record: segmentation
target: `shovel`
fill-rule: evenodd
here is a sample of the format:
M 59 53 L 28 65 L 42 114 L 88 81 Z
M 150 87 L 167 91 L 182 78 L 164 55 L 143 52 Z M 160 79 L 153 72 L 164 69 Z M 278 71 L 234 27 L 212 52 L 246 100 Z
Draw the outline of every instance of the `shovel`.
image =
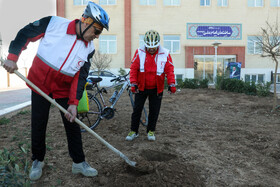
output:
M 129 160 L 127 156 L 126 156 L 121 152 L 115 148 L 107 142 L 96 133 L 92 130 L 90 128 L 77 118 L 75 118 L 75 122 L 81 126 L 85 129 L 96 138 L 100 141 L 106 146 L 118 155 L 123 159 L 125 160 L 125 162 L 131 166 L 135 167 L 136 166 L 136 162 Z M 30 81 L 24 76 L 16 70 L 15 69 L 14 73 L 29 85 L 51 103 L 57 107 L 65 114 L 69 112 L 60 105 L 53 99 L 46 94 Z M 1 61 L 3 62 L 2 58 Z

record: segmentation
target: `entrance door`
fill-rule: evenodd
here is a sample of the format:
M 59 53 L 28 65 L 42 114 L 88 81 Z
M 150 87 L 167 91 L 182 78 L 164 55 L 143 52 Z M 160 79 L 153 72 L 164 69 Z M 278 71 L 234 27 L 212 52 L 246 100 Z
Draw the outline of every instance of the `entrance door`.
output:
M 214 73 L 214 69 L 215 55 L 195 55 L 194 58 L 194 78 L 200 80 L 207 79 L 209 80 L 209 84 L 213 84 L 214 82 L 214 76 L 213 78 Z M 234 55 L 218 55 L 217 62 L 217 68 L 216 70 L 217 76 L 222 76 L 226 69 L 229 62 L 236 62 L 236 56 Z

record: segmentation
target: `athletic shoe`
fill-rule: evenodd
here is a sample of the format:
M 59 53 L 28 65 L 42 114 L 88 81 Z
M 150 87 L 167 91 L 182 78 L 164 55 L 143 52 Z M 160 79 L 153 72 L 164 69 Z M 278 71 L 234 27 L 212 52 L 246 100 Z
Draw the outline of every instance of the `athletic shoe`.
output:
M 41 162 L 36 159 L 36 160 L 33 161 L 31 169 L 29 176 L 30 180 L 38 180 L 42 175 L 42 169 L 44 166 L 44 162 Z
M 155 135 L 154 131 L 149 131 L 147 135 L 148 140 L 153 141 L 155 141 Z
M 135 131 L 130 131 L 127 137 L 126 138 L 127 141 L 131 141 L 137 137 L 138 137 L 138 133 L 137 135 Z
M 82 174 L 85 176 L 89 177 L 93 177 L 98 175 L 98 171 L 95 169 L 91 167 L 90 166 L 87 162 L 84 161 L 84 162 L 77 164 L 73 162 L 72 167 L 72 173 L 75 174 L 81 173 Z

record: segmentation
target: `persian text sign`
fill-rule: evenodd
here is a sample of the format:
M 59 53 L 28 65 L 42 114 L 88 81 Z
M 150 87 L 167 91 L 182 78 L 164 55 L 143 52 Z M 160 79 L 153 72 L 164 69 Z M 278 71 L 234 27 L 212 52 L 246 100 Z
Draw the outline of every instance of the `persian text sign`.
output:
M 187 39 L 210 39 L 229 40 L 241 40 L 242 38 L 242 25 L 240 24 L 216 24 L 196 23 L 187 23 Z

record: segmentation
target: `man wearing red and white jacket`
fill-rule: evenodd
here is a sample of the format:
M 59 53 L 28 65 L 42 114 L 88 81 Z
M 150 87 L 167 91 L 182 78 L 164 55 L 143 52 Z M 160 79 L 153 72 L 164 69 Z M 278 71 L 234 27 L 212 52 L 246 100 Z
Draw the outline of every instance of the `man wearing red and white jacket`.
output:
M 148 140 L 155 141 L 155 133 L 156 125 L 158 117 L 160 110 L 164 87 L 165 76 L 167 77 L 168 89 L 169 93 L 175 93 L 176 91 L 174 73 L 174 68 L 171 57 L 168 50 L 164 48 L 160 45 L 160 37 L 158 31 L 151 30 L 146 32 L 144 38 L 145 46 L 141 47 L 137 49 L 131 63 L 130 72 L 131 91 L 135 93 L 135 103 L 131 119 L 131 130 L 126 138 L 127 141 L 130 141 L 137 137 L 138 135 L 139 124 L 143 107 L 148 96 L 149 99 L 149 114 L 148 119 L 147 134 Z
M 73 161 L 72 168 L 72 173 L 76 174 L 80 173 L 86 176 L 97 176 L 97 171 L 93 168 L 91 168 L 85 160 L 85 156 L 83 151 L 81 133 L 79 125 L 73 122 L 77 114 L 77 106 L 82 95 L 90 66 L 89 60 L 95 51 L 93 40 L 98 38 L 104 28 L 108 30 L 109 26 L 109 17 L 102 7 L 92 2 L 89 2 L 80 20 L 78 19 L 72 21 L 67 19 L 55 16 L 46 17 L 29 24 L 19 31 L 16 37 L 10 44 L 8 57 L 3 66 L 8 72 L 13 73 L 17 68 L 16 63 L 21 53 L 27 46 L 30 41 L 35 41 L 41 39 L 38 50 L 28 74 L 28 79 L 68 111 L 65 115 L 61 112 L 61 114 L 65 128 L 67 137 L 69 153 Z M 30 174 L 29 176 L 31 180 L 36 180 L 41 177 L 44 164 L 44 159 L 46 151 L 46 142 L 45 144 L 46 131 L 49 115 L 50 103 L 36 91 L 32 90 L 31 138 L 32 144 L 32 158 L 33 162 Z

